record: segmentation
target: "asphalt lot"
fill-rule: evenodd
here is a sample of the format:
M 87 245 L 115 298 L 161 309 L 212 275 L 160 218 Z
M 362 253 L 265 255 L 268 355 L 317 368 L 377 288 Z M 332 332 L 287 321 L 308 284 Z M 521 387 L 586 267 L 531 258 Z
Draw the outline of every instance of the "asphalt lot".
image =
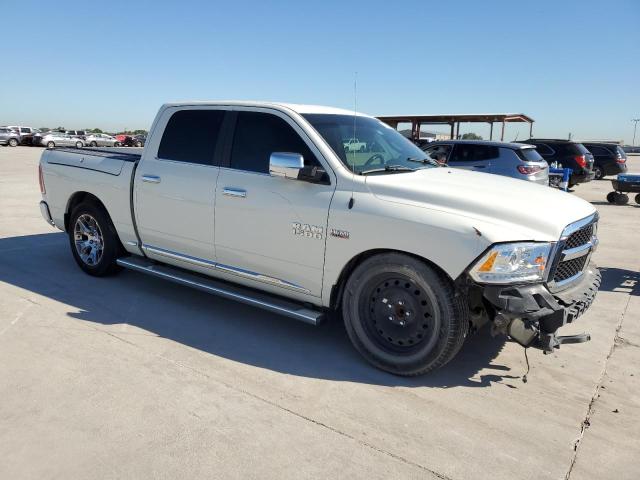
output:
M 97 279 L 83 274 L 73 261 L 65 235 L 46 224 L 40 216 L 37 168 L 41 148 L 0 148 L 0 458 L 0 479 L 95 478 L 415 478 L 638 479 L 640 470 L 640 205 L 612 206 L 604 201 L 611 182 L 599 181 L 577 187 L 574 194 L 593 202 L 600 212 L 600 247 L 593 257 L 603 271 L 603 286 L 593 306 L 578 322 L 562 330 L 563 334 L 591 332 L 591 343 L 565 346 L 552 356 L 531 349 L 529 383 L 520 380 L 526 368 L 522 348 L 484 331 L 470 339 L 459 356 L 441 371 L 409 381 L 374 370 L 358 357 L 337 321 L 317 328 L 128 271 L 111 278 Z M 640 157 L 629 157 L 630 170 L 640 172 Z

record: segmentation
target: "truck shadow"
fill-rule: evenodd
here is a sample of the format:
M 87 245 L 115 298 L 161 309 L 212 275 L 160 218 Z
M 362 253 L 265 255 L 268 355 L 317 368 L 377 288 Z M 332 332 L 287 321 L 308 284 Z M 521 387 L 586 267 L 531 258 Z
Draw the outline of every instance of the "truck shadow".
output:
M 484 331 L 470 338 L 456 358 L 442 369 L 425 376 L 406 379 L 379 371 L 367 364 L 352 347 L 341 322 L 334 320 L 315 328 L 280 316 L 130 271 L 123 271 L 115 278 L 94 278 L 83 273 L 76 265 L 70 253 L 66 235 L 61 233 L 0 238 L 0 281 L 23 289 L 18 295 L 30 297 L 29 292 L 52 299 L 68 307 L 68 316 L 76 320 L 97 324 L 96 328 L 127 337 L 127 341 L 137 342 L 133 333 L 156 335 L 219 357 L 291 375 L 323 379 L 390 386 L 447 388 L 456 386 L 487 387 L 506 379 L 520 378 L 509 374 L 509 367 L 492 363 L 504 347 L 505 337 L 493 338 Z M 141 332 L 130 329 L 128 325 L 145 330 Z
M 624 293 L 637 296 L 640 295 L 640 273 L 625 269 L 605 267 L 600 267 L 600 271 L 602 275 L 602 283 L 601 281 L 600 291 L 606 291 Z

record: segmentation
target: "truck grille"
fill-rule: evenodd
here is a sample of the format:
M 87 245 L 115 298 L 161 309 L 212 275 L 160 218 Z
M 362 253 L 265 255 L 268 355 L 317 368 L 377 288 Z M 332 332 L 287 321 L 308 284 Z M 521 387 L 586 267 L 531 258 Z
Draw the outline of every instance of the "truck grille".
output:
M 552 273 L 550 285 L 552 289 L 558 289 L 570 285 L 574 281 L 578 280 L 588 265 L 591 254 L 597 245 L 597 241 L 596 234 L 598 218 L 597 214 L 589 218 L 570 225 L 566 228 L 559 243 L 560 250 L 558 252 L 555 263 L 555 268 Z

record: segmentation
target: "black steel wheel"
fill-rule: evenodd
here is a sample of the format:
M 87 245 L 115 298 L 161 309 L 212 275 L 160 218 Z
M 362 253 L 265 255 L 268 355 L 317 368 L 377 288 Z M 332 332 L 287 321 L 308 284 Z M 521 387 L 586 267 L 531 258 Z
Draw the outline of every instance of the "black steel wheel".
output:
M 347 332 L 356 349 L 371 363 L 379 368 L 395 374 L 406 376 L 420 375 L 446 364 L 460 350 L 468 331 L 468 311 L 465 303 L 456 296 L 453 284 L 445 275 L 416 258 L 398 253 L 375 255 L 361 263 L 352 273 L 345 286 L 342 302 L 342 312 Z

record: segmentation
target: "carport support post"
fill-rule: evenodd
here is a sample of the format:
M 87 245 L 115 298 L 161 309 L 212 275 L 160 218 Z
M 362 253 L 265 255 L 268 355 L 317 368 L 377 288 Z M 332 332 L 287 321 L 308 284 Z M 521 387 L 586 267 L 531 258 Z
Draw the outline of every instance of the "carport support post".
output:
M 530 134 L 529 138 L 533 138 L 532 132 L 533 122 L 530 122 L 530 130 L 529 134 Z
M 450 138 L 452 140 L 454 140 L 454 127 L 455 123 L 453 122 L 451 122 L 450 125 L 451 129 Z
M 458 122 L 457 125 L 456 132 L 456 136 L 455 138 L 456 140 L 459 139 L 460 133 L 459 135 L 460 126 L 460 122 Z
M 490 140 L 492 140 L 493 132 L 493 122 L 490 122 Z
M 504 141 L 505 122 L 503 120 L 502 122 L 501 139 L 501 141 Z

